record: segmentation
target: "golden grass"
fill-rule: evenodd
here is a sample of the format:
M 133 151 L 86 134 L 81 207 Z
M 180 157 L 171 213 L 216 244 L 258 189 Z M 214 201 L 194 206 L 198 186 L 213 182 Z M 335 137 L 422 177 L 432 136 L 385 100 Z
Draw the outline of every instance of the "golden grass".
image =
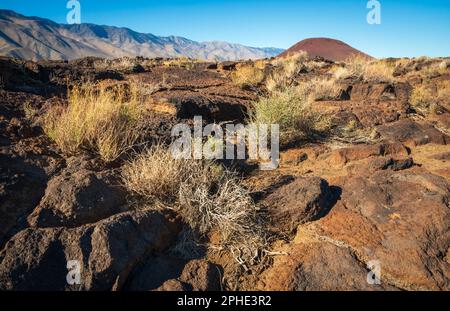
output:
M 94 62 L 94 68 L 98 70 L 109 70 L 124 71 L 128 71 L 132 70 L 135 66 L 139 64 L 139 61 L 135 58 L 125 56 L 120 58 L 114 59 L 104 59 Z
M 421 84 L 415 87 L 412 92 L 409 101 L 412 107 L 417 111 L 423 113 L 429 113 L 434 111 L 437 107 L 437 105 L 444 105 L 447 109 L 450 104 L 450 80 L 445 80 L 437 83 L 433 86 L 433 85 L 429 83 Z
M 273 92 L 278 91 L 285 89 L 292 84 L 292 82 L 283 71 L 275 71 L 267 77 L 266 82 L 266 87 L 269 92 Z
M 213 231 L 220 234 L 220 240 L 219 245 L 214 245 L 214 249 L 231 253 L 229 254 L 239 253 L 239 259 L 250 265 L 255 256 L 264 246 L 264 233 L 258 219 L 256 206 L 251 199 L 249 191 L 244 187 L 241 180 L 236 175 L 211 161 L 176 159 L 169 148 L 159 145 L 154 145 L 123 166 L 122 177 L 125 187 L 131 192 L 137 194 L 158 208 L 168 208 L 177 212 L 182 218 L 185 223 L 201 237 L 205 237 Z M 184 246 L 178 246 L 180 250 Z
M 244 64 L 239 66 L 238 66 L 236 70 L 231 74 L 231 78 L 233 83 L 241 87 L 255 86 L 261 83 L 264 79 L 264 71 L 256 66 L 252 64 Z
M 195 65 L 195 64 L 203 62 L 202 60 L 190 59 L 192 58 L 184 57 L 175 57 L 177 58 L 172 58 L 164 60 L 162 64 L 163 66 L 168 67 L 175 67 L 184 68 L 188 70 L 190 70 L 194 69 Z
M 285 146 L 295 142 L 301 139 L 309 139 L 314 133 L 326 131 L 328 126 L 328 121 L 325 117 L 313 110 L 311 104 L 313 100 L 314 88 L 313 84 L 309 83 L 305 83 L 297 87 L 290 87 L 282 91 L 275 91 L 268 97 L 261 97 L 254 105 L 254 107 L 250 114 L 250 123 L 255 124 L 278 124 L 280 128 L 280 145 Z
M 348 59 L 344 63 L 344 67 L 338 67 L 334 72 L 334 77 L 338 80 L 347 79 L 349 78 L 361 80 L 368 82 L 372 82 L 379 83 L 386 82 L 391 83 L 395 81 L 393 76 L 394 70 L 394 66 L 389 65 L 388 63 L 382 60 L 370 60 L 363 56 L 354 56 Z
M 313 99 L 317 101 L 320 100 L 332 100 L 336 98 L 340 89 L 337 85 L 336 80 L 332 79 L 322 78 L 314 78 L 308 82 L 310 86 L 308 87 L 311 91 L 311 95 Z
M 408 58 L 403 58 L 396 61 L 396 70 L 403 73 L 407 76 L 418 76 L 422 78 L 429 79 L 433 78 L 449 73 L 450 61 L 449 59 L 435 59 L 424 56 L 410 59 Z
M 266 80 L 266 87 L 270 92 L 282 90 L 292 85 L 293 80 L 298 73 L 306 66 L 305 64 L 308 59 L 308 54 L 303 51 L 298 52 L 287 56 L 283 58 L 279 57 L 272 61 L 272 65 L 276 68 Z
M 131 85 L 128 95 L 123 85 L 113 88 L 88 82 L 74 87 L 68 91 L 68 106 L 57 105 L 50 108 L 43 117 L 43 127 L 48 136 L 53 139 L 64 153 L 74 154 L 85 148 L 96 153 L 106 162 L 114 161 L 135 144 L 139 136 L 139 132 L 136 125 L 143 111 L 139 103 L 139 91 L 137 86 Z

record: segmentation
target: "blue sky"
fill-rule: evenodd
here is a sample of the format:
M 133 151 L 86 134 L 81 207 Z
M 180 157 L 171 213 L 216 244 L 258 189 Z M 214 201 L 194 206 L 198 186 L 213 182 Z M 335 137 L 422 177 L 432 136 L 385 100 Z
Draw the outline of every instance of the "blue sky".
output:
M 163 0 L 159 1 L 147 0 L 79 0 L 81 4 L 82 22 L 127 27 L 140 32 L 152 33 L 158 35 L 176 35 L 199 41 L 219 40 L 259 47 L 269 46 L 287 48 L 298 41 L 311 37 L 329 37 L 341 40 L 375 57 L 427 56 L 450 56 L 450 0 L 380 0 L 382 12 L 382 25 L 369 25 L 366 21 L 366 16 L 369 11 L 366 7 L 368 0 L 227 0 Z M 44 17 L 62 23 L 66 22 L 66 0 L 0 0 L 0 9 L 12 9 L 22 14 Z

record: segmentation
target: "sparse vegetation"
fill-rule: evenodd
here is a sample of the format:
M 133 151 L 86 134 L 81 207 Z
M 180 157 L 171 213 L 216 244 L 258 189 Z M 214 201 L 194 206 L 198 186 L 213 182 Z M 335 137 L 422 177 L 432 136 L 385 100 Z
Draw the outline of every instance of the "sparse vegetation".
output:
M 112 59 L 104 59 L 94 62 L 94 65 L 95 69 L 102 70 L 113 70 L 121 72 L 128 72 L 133 70 L 134 67 L 138 65 L 138 61 L 136 58 L 126 57 L 120 57 L 122 58 Z
M 328 125 L 328 119 L 312 109 L 311 104 L 314 91 L 312 83 L 306 83 L 297 87 L 291 87 L 281 91 L 274 91 L 271 96 L 262 98 L 254 104 L 254 109 L 251 114 L 250 118 L 250 122 L 256 124 L 279 124 L 280 128 L 280 143 L 283 147 L 300 139 L 305 139 L 309 138 L 316 133 L 326 130 Z
M 264 71 L 256 66 L 252 64 L 244 64 L 237 67 L 237 69 L 231 74 L 231 78 L 233 83 L 241 87 L 255 86 L 261 83 L 264 79 Z
M 305 63 L 308 59 L 308 53 L 301 51 L 303 52 L 296 53 L 283 58 L 277 58 L 271 62 L 275 69 L 267 79 L 266 84 L 267 89 L 271 92 L 285 89 L 293 84 L 293 80 L 300 72 L 305 67 Z
M 338 94 L 339 88 L 335 80 L 334 79 L 320 78 L 314 78 L 308 82 L 310 86 L 308 87 L 311 91 L 311 95 L 313 99 L 317 101 L 320 100 L 330 100 L 335 99 Z
M 354 56 L 344 62 L 344 67 L 338 67 L 334 72 L 334 77 L 338 80 L 348 79 L 349 78 L 357 80 L 362 80 L 368 82 L 373 82 L 377 83 L 384 82 L 394 82 L 393 71 L 394 73 L 394 67 L 389 65 L 387 62 L 380 60 L 376 60 L 372 61 L 362 56 Z
M 262 229 L 259 225 L 256 206 L 253 202 L 248 191 L 242 184 L 241 180 L 233 173 L 210 161 L 176 159 L 168 148 L 161 145 L 156 145 L 146 150 L 124 166 L 122 176 L 126 188 L 147 200 L 151 201 L 154 206 L 175 210 L 183 219 L 185 223 L 201 237 L 204 237 L 214 229 L 220 233 L 220 245 L 215 245 L 214 248 L 223 251 L 239 254 L 239 258 L 249 265 L 254 264 L 255 256 L 264 246 L 264 234 Z
M 410 103 L 413 108 L 417 111 L 423 113 L 429 113 L 435 111 L 438 105 L 448 105 L 450 97 L 450 80 L 446 80 L 439 83 L 438 82 L 434 88 L 433 85 L 425 83 L 417 86 L 413 90 L 410 99 Z
M 123 86 L 109 88 L 100 84 L 85 83 L 74 87 L 68 91 L 68 101 L 67 106 L 57 105 L 50 108 L 43 117 L 43 127 L 48 136 L 54 140 L 65 154 L 73 154 L 85 149 L 98 153 L 105 162 L 114 161 L 135 144 L 139 137 L 139 132 L 136 125 L 142 113 L 142 109 L 139 103 L 139 91 L 136 85 L 131 85 L 128 93 Z
M 396 65 L 396 71 L 401 73 L 407 76 L 412 76 L 416 75 L 422 78 L 429 79 L 434 78 L 449 72 L 449 67 L 450 61 L 447 59 L 433 59 L 425 56 L 421 56 L 423 57 L 408 59 L 410 58 L 404 58 L 397 60 Z
M 162 64 L 167 67 L 177 67 L 184 68 L 188 70 L 192 70 L 195 66 L 196 63 L 200 63 L 203 61 L 199 60 L 191 59 L 187 57 L 175 57 L 177 58 L 172 58 L 164 60 Z

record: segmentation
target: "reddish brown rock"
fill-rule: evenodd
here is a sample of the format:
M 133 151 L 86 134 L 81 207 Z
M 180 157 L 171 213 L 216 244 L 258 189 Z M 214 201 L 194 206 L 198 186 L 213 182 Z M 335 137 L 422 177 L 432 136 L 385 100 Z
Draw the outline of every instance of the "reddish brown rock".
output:
M 392 141 L 399 141 L 411 146 L 418 146 L 428 144 L 430 143 L 446 145 L 449 141 L 449 137 L 431 125 L 425 122 L 416 122 L 408 119 L 404 119 L 394 123 L 377 127 L 377 130 L 383 138 Z
M 299 177 L 286 185 L 279 188 L 269 195 L 264 202 L 269 208 L 269 212 L 273 225 L 279 230 L 291 232 L 296 229 L 298 225 L 310 221 L 316 220 L 325 215 L 332 205 L 336 195 L 325 180 L 316 177 L 308 178 L 301 178 Z
M 179 279 L 181 282 L 186 283 L 190 285 L 194 291 L 217 291 L 221 290 L 221 274 L 218 267 L 204 260 L 192 260 L 186 264 L 181 275 Z
M 108 176 L 102 176 L 86 169 L 77 168 L 75 171 L 73 168 L 65 170 L 59 175 L 55 177 L 48 182 L 45 194 L 38 206 L 28 218 L 30 225 L 38 227 L 76 227 L 90 223 L 94 223 L 120 212 L 125 201 L 125 193 L 121 191 L 118 181 L 114 186 L 108 180 Z
M 190 286 L 179 281 L 175 279 L 171 279 L 163 283 L 160 287 L 156 289 L 156 291 L 181 292 L 185 292 L 190 290 Z
M 114 290 L 121 289 L 133 268 L 150 254 L 164 251 L 173 241 L 179 230 L 178 226 L 161 214 L 150 210 L 144 210 L 124 213 L 109 218 L 98 223 L 73 229 L 58 228 L 40 229 L 27 229 L 19 233 L 10 240 L 0 254 L 0 289 L 5 290 Z M 69 285 L 66 280 L 67 272 L 67 263 L 71 260 L 78 260 L 82 272 L 80 285 Z
M 341 198 L 328 215 L 320 220 L 300 226 L 295 240 L 284 249 L 290 256 L 280 256 L 275 262 L 274 267 L 265 273 L 265 289 L 287 288 L 292 289 L 354 289 L 363 290 L 368 288 L 365 278 L 364 266 L 373 261 L 378 261 L 381 266 L 381 274 L 382 288 L 387 289 L 397 288 L 407 290 L 450 290 L 450 265 L 444 258 L 450 244 L 450 210 L 448 204 L 450 197 L 450 186 L 447 180 L 432 174 L 415 172 L 411 170 L 395 172 L 390 170 L 377 172 L 369 177 L 358 177 L 350 178 L 343 182 Z M 339 277 L 343 278 L 343 282 L 334 281 Z M 330 280 L 329 275 L 336 277 Z M 375 289 L 381 287 L 369 287 Z
M 403 83 L 392 84 L 388 83 L 369 83 L 358 83 L 353 86 L 351 93 L 351 99 L 355 101 L 377 100 L 384 101 L 388 100 L 407 101 L 411 90 L 411 86 L 409 84 Z
M 386 143 L 370 145 L 358 145 L 334 150 L 327 155 L 328 161 L 333 165 L 344 165 L 348 163 L 348 162 L 366 159 L 372 157 L 391 155 L 394 155 L 400 157 L 407 157 L 409 153 L 405 146 L 398 142 L 396 143 Z
M 373 285 L 368 284 L 367 280 L 368 270 L 364 263 L 360 262 L 350 250 L 330 243 L 320 242 L 312 242 L 296 244 L 289 248 L 286 255 L 276 259 L 274 268 L 270 269 L 263 274 L 259 286 L 261 290 L 278 291 L 354 291 L 391 290 L 396 288 L 387 284 Z

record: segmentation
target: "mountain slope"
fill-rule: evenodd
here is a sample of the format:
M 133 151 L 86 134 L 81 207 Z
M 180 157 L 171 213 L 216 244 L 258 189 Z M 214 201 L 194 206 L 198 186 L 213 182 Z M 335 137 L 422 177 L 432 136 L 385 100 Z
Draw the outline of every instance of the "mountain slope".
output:
M 10 10 L 0 10 L 0 55 L 35 60 L 47 59 L 62 60 L 67 60 L 91 56 L 111 58 L 127 56 L 162 57 L 178 57 L 182 56 L 199 59 L 217 60 L 255 59 L 276 56 L 284 50 L 273 48 L 256 48 L 224 42 L 197 42 L 185 38 L 172 36 L 168 37 L 161 37 L 150 34 L 139 33 L 127 28 L 89 24 L 70 25 L 58 24 L 46 19 L 35 17 L 26 17 Z
M 311 58 L 318 57 L 322 57 L 334 61 L 342 61 L 352 56 L 359 55 L 369 58 L 371 58 L 370 56 L 356 49 L 341 41 L 333 39 L 327 38 L 311 38 L 299 42 L 281 54 L 280 57 L 284 57 L 290 54 L 295 53 L 301 51 L 306 51 Z

